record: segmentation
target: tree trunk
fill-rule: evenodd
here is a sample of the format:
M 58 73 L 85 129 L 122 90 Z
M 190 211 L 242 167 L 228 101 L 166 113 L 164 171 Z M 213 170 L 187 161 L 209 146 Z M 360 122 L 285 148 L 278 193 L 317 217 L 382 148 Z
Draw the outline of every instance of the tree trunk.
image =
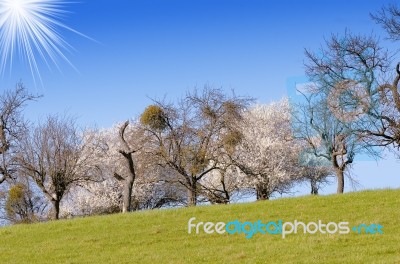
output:
M 342 194 L 344 191 L 344 170 L 340 168 L 336 168 L 335 171 L 338 183 L 337 188 L 337 192 L 338 194 Z
M 134 183 L 136 176 L 134 160 L 133 154 L 137 151 L 131 149 L 131 148 L 125 139 L 125 131 L 129 124 L 129 121 L 126 121 L 121 127 L 119 133 L 120 139 L 124 146 L 124 149 L 120 149 L 118 152 L 123 156 L 126 162 L 126 165 L 129 171 L 127 177 L 124 178 L 123 197 L 122 212 L 125 213 L 131 211 L 131 203 L 133 183 Z
M 229 198 L 227 198 L 223 195 L 218 195 L 214 194 L 213 197 L 209 198 L 209 202 L 212 204 L 228 204 L 229 202 Z
M 196 206 L 197 204 L 197 182 L 194 181 L 194 183 L 192 183 L 190 189 L 188 189 L 188 206 Z
M 263 179 L 265 179 L 265 181 L 261 181 L 257 183 L 256 188 L 256 199 L 259 200 L 269 200 L 270 193 L 269 190 L 269 180 L 268 176 L 264 175 L 262 175 Z
M 344 191 L 344 171 L 346 167 L 346 163 L 340 164 L 337 160 L 338 155 L 334 154 L 332 156 L 332 161 L 336 176 L 338 183 L 337 188 L 337 192 L 338 194 L 342 194 Z
M 6 179 L 6 178 L 3 174 L 0 179 L 0 184 L 2 184 Z
M 53 208 L 53 210 L 51 212 L 51 216 L 52 220 L 57 220 L 59 219 L 60 205 L 60 201 L 55 199 L 52 199 L 51 201 Z
M 259 184 L 256 188 L 256 199 L 259 200 L 269 200 L 269 194 L 268 190 L 263 184 Z
M 123 197 L 122 212 L 125 213 L 131 211 L 131 204 L 132 190 L 134 181 L 134 177 L 130 172 L 127 178 L 126 178 L 124 182 L 123 193 Z
M 314 195 L 318 195 L 318 189 L 317 182 L 315 180 L 311 180 L 311 194 Z
M 131 201 L 133 184 L 135 180 L 136 175 L 133 158 L 133 153 L 128 153 L 121 151 L 119 152 L 122 154 L 126 161 L 129 171 L 126 178 L 124 179 L 123 196 L 122 212 L 125 213 L 131 211 Z

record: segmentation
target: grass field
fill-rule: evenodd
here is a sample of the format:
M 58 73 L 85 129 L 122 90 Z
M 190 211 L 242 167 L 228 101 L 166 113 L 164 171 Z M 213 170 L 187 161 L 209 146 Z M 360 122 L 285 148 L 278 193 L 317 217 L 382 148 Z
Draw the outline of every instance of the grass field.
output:
M 0 263 L 122 263 L 343 263 L 400 263 L 400 190 L 379 190 L 328 196 L 288 198 L 254 203 L 147 211 L 123 214 L 76 219 L 30 225 L 19 225 L 0 229 Z M 279 220 L 288 221 L 318 222 L 350 222 L 349 226 L 374 223 L 382 225 L 384 234 L 357 234 L 352 231 L 348 234 L 292 234 L 283 239 L 281 235 L 257 234 L 247 240 L 244 234 L 188 234 L 188 220 L 192 217 L 196 217 L 195 223 L 200 221 L 227 222 L 237 220 L 242 222 L 262 220 L 266 222 Z

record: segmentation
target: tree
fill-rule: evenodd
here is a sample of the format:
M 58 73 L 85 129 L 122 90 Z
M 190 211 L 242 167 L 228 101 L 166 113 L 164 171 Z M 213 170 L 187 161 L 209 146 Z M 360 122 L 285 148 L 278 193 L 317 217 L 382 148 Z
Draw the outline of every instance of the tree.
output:
M 179 188 L 171 188 L 172 186 L 168 180 L 171 174 L 174 175 L 175 171 L 171 171 L 168 167 L 161 170 L 157 165 L 157 162 L 152 155 L 148 153 L 145 143 L 148 139 L 139 123 L 135 123 L 133 128 L 129 131 L 127 131 L 129 123 L 127 120 L 119 129 L 119 140 L 120 144 L 117 149 L 118 153 L 122 156 L 125 169 L 125 175 L 114 171 L 114 177 L 123 183 L 123 195 L 122 212 L 126 212 L 131 210 L 160 208 L 166 204 L 180 202 L 180 195 L 171 190 L 179 191 Z M 134 184 L 137 179 L 137 171 L 140 171 L 141 177 L 139 177 L 134 192 L 133 190 Z M 152 126 L 158 128 L 164 124 L 161 123 L 153 123 Z M 150 121 L 158 121 L 160 117 L 156 118 L 152 117 Z M 152 113 L 157 115 L 162 114 L 156 110 Z M 164 175 L 163 179 L 160 178 L 160 175 Z M 134 155 L 136 153 L 136 163 Z M 136 148 L 131 147 L 135 144 Z M 135 203 L 132 207 L 132 201 Z
M 122 210 L 122 185 L 116 179 L 108 178 L 100 182 L 87 182 L 79 186 L 74 186 L 68 194 L 63 203 L 63 208 L 66 217 L 101 215 L 120 213 Z
M 368 129 L 363 129 L 362 132 L 366 132 L 368 136 L 371 135 L 378 138 L 379 144 L 385 146 L 392 144 L 398 148 L 400 148 L 400 94 L 399 90 L 400 72 L 400 64 L 397 64 L 396 69 L 396 76 L 392 83 L 384 83 L 378 87 L 379 97 L 381 101 L 380 113 L 374 113 L 373 116 L 377 118 L 379 122 L 377 126 L 374 126 L 375 130 L 370 128 Z
M 13 185 L 9 189 L 5 205 L 7 220 L 13 223 L 31 223 L 39 221 L 45 218 L 44 217 L 45 211 L 48 205 L 44 198 L 34 191 L 29 181 L 25 181 L 24 183 L 20 182 Z
M 0 184 L 4 182 L 7 178 L 11 178 L 13 173 L 16 171 L 15 164 L 13 160 L 18 142 L 23 136 L 26 133 L 27 127 L 22 115 L 22 111 L 26 105 L 27 102 L 35 100 L 40 97 L 28 93 L 22 83 L 18 83 L 15 88 L 15 89 L 3 92 L 0 96 Z
M 136 176 L 134 157 L 134 153 L 138 150 L 130 146 L 126 138 L 126 130 L 129 125 L 129 121 L 127 121 L 120 127 L 119 134 L 119 139 L 121 142 L 121 146 L 118 150 L 119 154 L 121 154 L 126 164 L 127 172 L 125 177 L 115 172 L 114 175 L 116 178 L 124 182 L 123 187 L 123 196 L 122 211 L 123 213 L 131 211 L 131 203 L 132 189 Z
M 196 205 L 201 192 L 201 187 L 200 180 L 214 170 L 218 168 L 218 162 L 223 145 L 223 136 L 229 132 L 229 126 L 233 119 L 240 118 L 241 113 L 248 103 L 249 99 L 232 96 L 227 96 L 220 90 L 206 87 L 202 93 L 195 92 L 188 94 L 175 105 L 167 104 L 161 102 L 157 102 L 153 105 L 148 106 L 142 114 L 140 120 L 145 127 L 146 133 L 149 137 L 149 149 L 159 162 L 159 166 L 167 167 L 176 172 L 176 183 L 180 184 L 186 188 L 188 193 L 188 205 Z
M 375 112 L 371 113 L 376 122 L 371 127 L 365 127 L 360 131 L 365 134 L 367 139 L 372 139 L 371 144 L 376 144 L 382 146 L 386 146 L 393 145 L 398 148 L 400 147 L 400 94 L 398 86 L 399 86 L 400 74 L 400 64 L 398 63 L 396 67 L 396 72 L 391 81 L 383 81 L 376 89 L 379 106 Z M 400 10 L 396 5 L 392 4 L 391 5 L 385 6 L 379 11 L 371 15 L 372 19 L 386 30 L 390 39 L 397 41 L 400 40 Z
M 380 11 L 371 14 L 372 19 L 377 23 L 381 25 L 387 32 L 389 36 L 390 39 L 395 40 L 400 40 L 400 12 L 399 8 L 395 5 L 394 4 L 390 4 L 390 5 L 382 7 Z
M 242 188 L 246 187 L 255 189 L 257 200 L 264 200 L 268 199 L 275 193 L 283 193 L 288 192 L 300 175 L 300 169 L 298 165 L 298 161 L 300 146 L 293 137 L 291 126 L 291 110 L 287 98 L 267 105 L 257 105 L 252 107 L 243 114 L 243 119 L 240 130 L 242 137 L 234 152 L 230 155 L 233 163 L 246 177 L 242 184 Z
M 123 194 L 123 183 L 115 178 L 111 175 L 102 175 L 104 180 L 101 182 L 88 182 L 79 186 L 74 187 L 69 193 L 65 203 L 63 203 L 63 208 L 68 217 L 81 216 L 110 214 L 122 212 Z M 173 179 L 173 172 L 162 170 L 157 171 L 150 171 L 140 172 L 134 183 L 132 188 L 131 207 L 131 211 L 136 210 L 152 209 L 161 208 L 166 206 L 171 207 L 185 204 L 186 198 L 186 191 L 179 185 L 174 185 L 169 182 L 169 178 Z
M 308 102 L 297 107 L 296 119 L 294 123 L 296 138 L 303 140 L 308 143 L 309 148 L 305 150 L 305 154 L 310 152 L 314 154 L 315 158 L 324 158 L 326 162 L 322 162 L 322 165 L 318 165 L 322 170 L 327 167 L 331 167 L 336 176 L 337 182 L 337 193 L 344 193 L 344 177 L 353 162 L 357 153 L 362 153 L 371 147 L 362 141 L 356 132 L 356 128 L 352 127 L 349 123 L 345 123 L 339 120 L 328 107 L 328 96 L 321 92 L 317 93 L 309 94 L 306 98 Z M 303 166 L 308 166 L 307 162 L 300 164 Z
M 344 193 L 344 177 L 345 173 L 354 160 L 355 154 L 365 152 L 372 155 L 377 155 L 371 145 L 364 141 L 360 132 L 362 128 L 373 124 L 372 113 L 378 109 L 375 97 L 378 85 L 379 75 L 387 71 L 389 63 L 388 52 L 381 47 L 374 36 L 362 36 L 354 35 L 346 31 L 343 37 L 333 36 L 325 42 L 325 47 L 320 49 L 318 54 L 308 50 L 304 51 L 307 59 L 305 64 L 306 72 L 312 84 L 303 93 L 306 99 L 306 103 L 299 107 L 297 118 L 297 136 L 308 142 L 311 151 L 318 157 L 323 157 L 330 162 L 338 181 L 337 193 Z
M 117 124 L 110 128 L 98 130 L 86 130 L 84 136 L 84 144 L 88 146 L 86 150 L 92 152 L 90 163 L 98 169 L 102 182 L 90 182 L 73 189 L 66 204 L 66 208 L 70 216 L 79 215 L 104 214 L 119 212 L 126 212 L 135 210 L 159 208 L 168 205 L 180 204 L 184 198 L 181 189 L 171 182 L 176 172 L 169 169 L 158 166 L 158 162 L 148 150 L 142 127 L 135 121 L 128 121 L 122 124 Z
M 34 130 L 22 143 L 18 158 L 18 162 L 20 167 L 20 173 L 29 177 L 34 181 L 52 205 L 52 219 L 59 219 L 60 209 L 60 204 L 63 198 L 73 186 L 88 181 L 95 181 L 93 168 L 88 161 L 90 160 L 90 155 L 83 155 L 86 146 L 82 143 L 81 138 L 78 133 L 74 120 L 70 118 L 57 116 L 49 116 L 44 123 L 39 124 Z M 85 153 L 92 153 L 91 150 Z
M 102 131 L 95 136 L 106 147 L 101 149 L 102 153 L 96 154 L 98 166 L 102 168 L 104 177 L 106 178 L 111 175 L 121 184 L 122 190 L 122 196 L 121 207 L 123 214 L 132 210 L 132 194 L 133 186 L 137 176 L 137 162 L 135 162 L 135 156 L 142 146 L 143 136 L 142 137 L 143 131 L 139 128 L 137 123 L 132 123 L 127 121 L 122 124 L 115 126 L 111 129 Z M 109 175 L 104 175 L 105 173 Z
M 243 185 L 243 179 L 235 166 L 229 162 L 225 163 L 221 163 L 221 160 L 219 165 L 218 163 L 218 169 L 212 171 L 205 177 L 200 180 L 200 184 L 203 190 L 202 193 L 211 204 L 227 204 L 231 202 L 235 193 L 237 197 L 241 197 L 240 190 Z
M 168 168 L 164 168 L 152 162 L 147 163 L 145 169 L 141 171 L 141 175 L 135 183 L 133 198 L 136 210 L 155 209 L 165 207 L 171 207 L 185 205 L 187 198 L 186 190 L 183 186 L 176 182 L 176 172 Z
M 400 147 L 400 94 L 398 89 L 400 78 L 400 64 L 398 64 L 396 68 L 396 75 L 392 82 L 384 82 L 375 88 L 374 95 L 374 100 L 377 102 L 375 107 L 370 109 L 367 113 L 369 117 L 369 122 L 362 120 L 358 122 L 357 133 L 359 133 L 363 141 L 367 144 L 374 146 L 386 147 L 393 146 L 398 150 Z M 393 150 L 393 148 L 389 148 L 389 150 Z M 396 154 L 400 157 L 399 153 Z
M 331 166 L 327 164 L 327 160 L 323 157 L 319 156 L 319 157 L 315 155 L 313 149 L 307 148 L 307 142 L 303 142 L 306 144 L 304 145 L 301 152 L 299 155 L 299 165 L 301 168 L 302 172 L 301 174 L 304 179 L 310 183 L 311 189 L 311 195 L 318 195 L 320 187 L 324 185 L 330 183 L 329 178 L 333 174 Z

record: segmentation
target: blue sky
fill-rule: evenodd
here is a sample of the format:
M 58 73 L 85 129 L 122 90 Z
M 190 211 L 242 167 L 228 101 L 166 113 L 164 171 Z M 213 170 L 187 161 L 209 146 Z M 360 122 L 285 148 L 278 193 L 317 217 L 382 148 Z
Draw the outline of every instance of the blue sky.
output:
M 369 19 L 369 12 L 378 10 L 385 1 L 327 1 L 193 0 L 88 0 L 65 5 L 65 10 L 70 11 L 63 19 L 64 23 L 97 41 L 92 41 L 67 31 L 61 32 L 65 38 L 76 50 L 67 55 L 78 71 L 76 71 L 66 63 L 60 60 L 60 69 L 41 67 L 43 85 L 35 86 L 29 70 L 22 64 L 1 79 L 1 89 L 10 88 L 21 79 L 30 90 L 44 95 L 43 99 L 28 106 L 27 117 L 32 121 L 51 113 L 68 113 L 79 117 L 80 124 L 106 127 L 139 114 L 151 102 L 151 98 L 161 98 L 165 96 L 173 100 L 194 87 L 201 87 L 207 84 L 228 90 L 235 89 L 236 94 L 253 96 L 262 103 L 278 99 L 287 94 L 287 85 L 290 80 L 304 76 L 303 62 L 304 58 L 304 48 L 316 49 L 332 33 L 343 33 L 346 28 L 356 33 L 373 33 L 384 36 L 380 28 Z M 354 169 L 363 188 L 382 187 L 400 187 L 399 164 L 394 159 L 380 162 L 363 161 L 356 164 Z M 328 188 L 323 192 L 328 193 L 334 190 L 334 186 Z M 394 47 L 399 44 L 385 42 L 389 46 Z

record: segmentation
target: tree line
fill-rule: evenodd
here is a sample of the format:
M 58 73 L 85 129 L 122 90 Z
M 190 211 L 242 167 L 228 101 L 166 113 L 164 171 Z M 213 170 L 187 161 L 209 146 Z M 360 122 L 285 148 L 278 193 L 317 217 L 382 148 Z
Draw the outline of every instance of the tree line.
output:
M 207 86 L 187 92 L 181 99 L 170 102 L 156 99 L 136 117 L 108 128 L 99 129 L 78 127 L 76 120 L 66 115 L 51 115 L 34 125 L 23 118 L 24 106 L 41 98 L 32 94 L 20 82 L 14 89 L 3 92 L 0 96 L 0 217 L 10 223 L 25 223 L 70 217 L 179 206 L 194 206 L 198 204 L 225 204 L 235 202 L 249 196 L 255 196 L 257 200 L 266 200 L 277 194 L 289 193 L 294 186 L 306 182 L 310 187 L 310 193 L 317 194 L 320 188 L 336 179 L 338 193 L 344 192 L 346 178 L 357 155 L 367 154 L 378 158 L 382 149 L 388 148 L 399 158 L 400 134 L 400 95 L 398 86 L 400 79 L 400 64 L 393 66 L 395 54 L 382 46 L 378 36 L 355 34 L 347 30 L 343 34 L 330 36 L 318 51 L 305 50 L 305 70 L 310 82 L 297 92 L 303 96 L 302 102 L 292 102 L 290 97 L 267 104 L 257 104 L 254 98 L 239 96 L 234 93 Z M 370 16 L 387 31 L 389 39 L 396 41 L 400 39 L 400 10 L 392 4 Z

